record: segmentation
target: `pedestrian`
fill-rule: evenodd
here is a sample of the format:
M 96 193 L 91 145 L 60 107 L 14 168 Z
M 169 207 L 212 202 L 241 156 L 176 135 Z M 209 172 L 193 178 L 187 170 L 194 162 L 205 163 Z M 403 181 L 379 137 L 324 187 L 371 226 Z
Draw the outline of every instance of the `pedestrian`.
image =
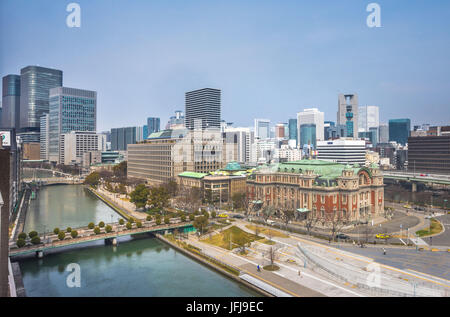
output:
M 298 274 L 302 279 L 301 271 L 299 269 Z
M 386 255 L 386 251 L 384 247 L 383 250 L 383 255 Z
M 260 272 L 260 267 L 258 263 L 257 267 L 257 271 Z

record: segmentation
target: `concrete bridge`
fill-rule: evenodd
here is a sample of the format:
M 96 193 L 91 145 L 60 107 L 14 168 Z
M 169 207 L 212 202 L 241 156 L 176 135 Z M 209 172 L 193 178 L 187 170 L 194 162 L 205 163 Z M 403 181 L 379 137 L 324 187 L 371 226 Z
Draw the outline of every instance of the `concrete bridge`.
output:
M 34 182 L 38 185 L 43 185 L 43 186 L 47 185 L 64 184 L 79 184 L 83 182 L 80 178 L 76 177 L 51 177 L 49 178 L 35 178 L 37 179 L 31 178 L 25 178 L 24 177 L 23 182 L 29 184 Z
M 64 240 L 59 240 L 58 236 L 52 232 L 49 234 L 40 235 L 41 243 L 37 245 L 28 245 L 21 248 L 17 248 L 16 241 L 9 241 L 9 257 L 27 254 L 34 253 L 40 258 L 44 256 L 44 251 L 57 248 L 100 240 L 105 240 L 106 244 L 111 244 L 115 245 L 117 242 L 117 237 L 146 233 L 159 233 L 167 231 L 172 231 L 178 229 L 192 228 L 193 222 L 182 222 L 174 218 L 172 218 L 173 223 L 157 225 L 155 221 L 142 221 L 143 226 L 141 228 L 137 228 L 136 223 L 133 223 L 133 227 L 131 229 L 127 229 L 125 224 L 121 225 L 118 223 L 109 223 L 113 230 L 109 233 L 105 233 L 105 228 L 108 224 L 105 225 L 100 234 L 95 234 L 93 229 L 89 229 L 88 227 L 72 228 L 79 233 L 76 238 L 72 238 L 70 234 L 66 232 L 66 236 Z M 60 231 L 66 231 L 62 227 Z
M 384 179 L 388 179 L 396 181 L 404 181 L 412 183 L 412 191 L 415 192 L 417 191 L 417 184 L 422 183 L 428 186 L 432 186 L 436 185 L 438 187 L 448 189 L 450 188 L 450 175 L 425 174 L 423 174 L 427 176 L 420 176 L 420 173 L 414 173 L 402 171 L 399 172 L 395 171 L 383 171 Z
M 54 175 L 58 175 L 64 177 L 73 177 L 73 175 L 71 174 L 66 173 L 56 170 L 40 168 L 33 168 L 25 167 L 22 169 L 26 170 L 39 171 L 51 172 L 53 176 Z

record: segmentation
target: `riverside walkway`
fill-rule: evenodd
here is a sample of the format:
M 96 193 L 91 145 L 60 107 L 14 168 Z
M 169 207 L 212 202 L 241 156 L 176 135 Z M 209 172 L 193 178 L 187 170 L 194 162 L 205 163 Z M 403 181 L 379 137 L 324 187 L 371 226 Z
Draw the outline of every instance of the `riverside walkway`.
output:
M 66 237 L 61 241 L 56 234 L 46 234 L 40 236 L 42 243 L 35 245 L 28 245 L 21 248 L 18 248 L 15 241 L 10 241 L 9 246 L 9 253 L 10 257 L 27 254 L 34 253 L 38 254 L 47 250 L 73 245 L 81 244 L 99 240 L 111 241 L 118 237 L 137 234 L 148 233 L 154 233 L 168 231 L 172 231 L 178 229 L 192 228 L 192 222 L 182 222 L 173 217 L 171 224 L 166 224 L 156 225 L 155 221 L 146 221 L 142 222 L 142 227 L 137 228 L 135 223 L 131 229 L 127 229 L 125 225 L 121 225 L 118 223 L 105 224 L 105 228 L 109 224 L 112 228 L 112 232 L 106 233 L 103 227 L 102 230 L 99 234 L 95 234 L 93 229 L 89 229 L 88 227 L 74 228 L 79 234 L 76 238 L 71 238 L 70 233 L 66 233 Z

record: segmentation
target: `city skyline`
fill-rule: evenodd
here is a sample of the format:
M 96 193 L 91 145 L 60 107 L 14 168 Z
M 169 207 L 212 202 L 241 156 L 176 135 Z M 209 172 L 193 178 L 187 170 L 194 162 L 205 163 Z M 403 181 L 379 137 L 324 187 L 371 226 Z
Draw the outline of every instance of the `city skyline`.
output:
M 326 1 L 327 10 L 321 5 L 295 3 L 288 1 L 281 6 L 272 2 L 263 2 L 257 6 L 244 2 L 230 2 L 226 4 L 215 4 L 198 1 L 188 4 L 174 3 L 170 6 L 159 2 L 150 4 L 138 1 L 111 6 L 79 1 L 82 11 L 82 27 L 70 29 L 65 25 L 66 3 L 56 4 L 44 0 L 38 4 L 21 1 L 3 1 L 1 5 L 1 44 L 19 53 L 0 56 L 1 76 L 19 73 L 20 69 L 29 65 L 37 65 L 64 70 L 64 85 L 71 87 L 80 87 L 98 91 L 98 130 L 103 131 L 118 126 L 144 125 L 143 116 L 160 117 L 164 125 L 175 110 L 183 109 L 185 92 L 211 86 L 222 91 L 222 119 L 235 122 L 234 126 L 252 126 L 253 118 L 264 117 L 270 118 L 272 123 L 285 122 L 303 109 L 314 107 L 325 113 L 325 120 L 335 121 L 338 93 L 358 95 L 360 105 L 375 105 L 380 107 L 380 122 L 386 123 L 389 119 L 402 118 L 407 112 L 412 125 L 425 123 L 442 124 L 450 115 L 450 108 L 446 103 L 446 95 L 449 44 L 439 39 L 449 35 L 448 3 L 435 1 L 431 7 L 403 1 L 394 3 L 379 1 L 382 11 L 382 28 L 368 28 L 366 24 L 366 3 L 349 3 L 341 5 Z M 223 28 L 223 23 L 229 20 L 231 12 L 234 16 L 233 24 Z M 199 6 L 211 14 L 198 15 L 196 11 Z M 423 43 L 433 46 L 433 50 L 422 51 Z M 127 117 L 122 114 L 123 104 L 127 104 Z M 164 20 L 155 15 L 156 11 L 163 14 Z M 14 38 L 6 31 L 14 28 Z M 246 19 L 251 14 L 253 23 Z M 134 78 L 130 82 L 123 78 Z

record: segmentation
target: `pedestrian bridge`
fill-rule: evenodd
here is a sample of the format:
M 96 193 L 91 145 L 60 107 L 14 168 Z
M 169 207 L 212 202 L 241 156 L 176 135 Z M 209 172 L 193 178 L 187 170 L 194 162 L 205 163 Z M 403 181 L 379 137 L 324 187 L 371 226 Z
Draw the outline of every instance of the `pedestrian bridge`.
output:
M 127 229 L 125 225 L 121 225 L 118 223 L 109 223 L 113 230 L 109 233 L 106 233 L 104 229 L 107 225 L 103 228 L 101 228 L 102 232 L 98 234 L 94 234 L 94 229 L 90 229 L 86 227 L 75 228 L 71 229 L 78 231 L 78 237 L 72 238 L 68 232 L 64 240 L 60 240 L 55 233 L 40 235 L 41 243 L 37 245 L 31 245 L 18 248 L 15 241 L 10 241 L 9 246 L 9 257 L 28 254 L 35 253 L 40 257 L 42 257 L 44 252 L 48 250 L 72 245 L 76 245 L 99 240 L 105 240 L 106 243 L 113 242 L 117 237 L 146 233 L 153 233 L 178 230 L 189 231 L 193 231 L 193 222 L 182 222 L 158 225 L 156 225 L 155 221 L 142 221 L 143 226 L 141 228 L 137 228 L 134 222 L 132 229 Z

